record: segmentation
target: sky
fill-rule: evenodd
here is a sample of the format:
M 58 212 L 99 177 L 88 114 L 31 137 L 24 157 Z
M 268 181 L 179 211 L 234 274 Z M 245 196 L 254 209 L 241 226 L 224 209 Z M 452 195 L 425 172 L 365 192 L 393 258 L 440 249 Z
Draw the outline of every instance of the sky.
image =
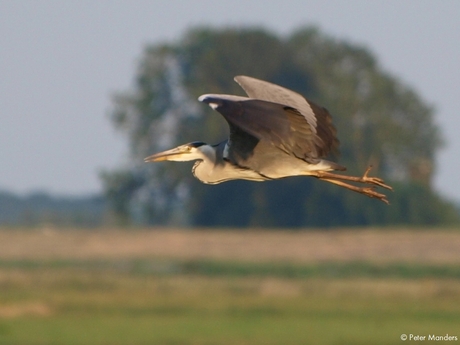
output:
M 21 194 L 44 191 L 60 195 L 80 195 L 102 192 L 99 172 L 121 166 L 127 159 L 127 139 L 114 129 L 109 119 L 112 94 L 132 88 L 138 62 L 146 45 L 178 41 L 188 28 L 199 25 L 214 27 L 263 27 L 281 36 L 288 35 L 301 26 L 316 25 L 327 34 L 367 48 L 373 53 L 382 69 L 401 80 L 412 88 L 436 110 L 435 122 L 440 126 L 447 145 L 438 155 L 435 188 L 450 199 L 460 201 L 460 160 L 458 156 L 460 149 L 460 84 L 460 1 L 452 0 L 333 0 L 316 1 L 304 0 L 247 0 L 195 1 L 87 0 L 0 0 L 0 189 Z

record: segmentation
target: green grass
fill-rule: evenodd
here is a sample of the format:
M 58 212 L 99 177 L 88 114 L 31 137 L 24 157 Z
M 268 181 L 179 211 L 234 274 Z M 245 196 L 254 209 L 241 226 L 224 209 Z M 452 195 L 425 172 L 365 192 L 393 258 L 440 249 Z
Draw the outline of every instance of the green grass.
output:
M 407 279 L 440 278 L 460 279 L 460 265 L 444 265 L 401 263 L 376 263 L 360 261 L 334 262 L 326 262 L 314 264 L 305 264 L 285 262 L 272 263 L 268 262 L 249 262 L 214 260 L 207 259 L 197 260 L 160 259 L 156 258 L 141 258 L 137 259 L 85 260 L 68 259 L 54 260 L 0 260 L 0 269 L 20 269 L 24 271 L 31 271 L 39 269 L 52 270 L 67 269 L 90 272 L 106 272 L 127 273 L 133 275 L 154 275 L 158 276 L 187 275 L 199 275 L 211 277 L 225 276 L 230 277 L 245 277 L 249 276 L 270 277 L 275 277 L 291 279 L 321 278 L 356 278 L 360 277 L 373 278 L 400 278 Z
M 460 281 L 457 267 L 416 266 L 405 264 L 379 265 L 363 263 L 309 265 L 242 263 L 215 261 L 175 261 L 142 259 L 138 260 L 4 261 L 0 262 L 0 344 L 96 344 L 100 345 L 117 344 L 191 344 L 195 345 L 208 344 L 399 344 L 401 333 L 449 335 L 460 335 Z

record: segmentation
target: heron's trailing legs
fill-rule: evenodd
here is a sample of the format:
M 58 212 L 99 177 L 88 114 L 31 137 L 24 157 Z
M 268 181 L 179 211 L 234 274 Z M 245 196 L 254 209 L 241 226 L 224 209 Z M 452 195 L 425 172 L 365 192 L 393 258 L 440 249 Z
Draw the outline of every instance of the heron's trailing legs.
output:
M 385 184 L 383 180 L 379 178 L 375 177 L 369 177 L 368 174 L 372 168 L 371 164 L 366 170 L 362 177 L 349 176 L 332 173 L 324 171 L 320 171 L 315 176 L 321 179 L 325 178 L 328 179 L 330 178 L 335 179 L 351 181 L 360 183 L 371 184 L 376 185 L 393 191 L 393 188 Z
M 316 172 L 314 176 L 320 179 L 343 187 L 351 190 L 365 195 L 369 197 L 376 198 L 382 201 L 387 204 L 389 203 L 384 194 L 379 193 L 374 190 L 376 185 L 386 189 L 393 190 L 391 186 L 386 185 L 382 179 L 375 177 L 368 177 L 368 174 L 372 168 L 370 165 L 365 172 L 362 177 L 359 177 L 343 175 L 322 171 Z M 374 185 L 370 187 L 358 187 L 347 183 L 340 180 L 352 181 L 360 183 L 369 184 Z

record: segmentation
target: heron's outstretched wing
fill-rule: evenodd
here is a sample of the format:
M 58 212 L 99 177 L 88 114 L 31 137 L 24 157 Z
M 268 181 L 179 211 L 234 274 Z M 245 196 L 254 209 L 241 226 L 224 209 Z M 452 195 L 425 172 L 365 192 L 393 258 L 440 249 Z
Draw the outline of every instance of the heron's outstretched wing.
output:
M 229 124 L 230 128 L 229 148 L 228 157 L 238 162 L 250 157 L 259 141 L 267 142 L 288 154 L 307 161 L 323 157 L 327 151 L 322 140 L 314 131 L 313 127 L 306 121 L 305 116 L 296 109 L 282 104 L 257 99 L 228 95 L 208 94 L 200 97 L 199 100 L 206 103 L 223 115 Z
M 336 136 L 336 130 L 332 123 L 332 118 L 328 111 L 324 108 L 305 98 L 301 95 L 293 91 L 272 83 L 246 76 L 237 76 L 233 79 L 243 88 L 250 98 L 253 98 L 284 105 L 296 109 L 304 118 L 307 123 L 311 126 L 313 135 L 317 137 L 313 140 L 318 157 L 324 157 L 333 152 L 338 152 L 339 141 Z

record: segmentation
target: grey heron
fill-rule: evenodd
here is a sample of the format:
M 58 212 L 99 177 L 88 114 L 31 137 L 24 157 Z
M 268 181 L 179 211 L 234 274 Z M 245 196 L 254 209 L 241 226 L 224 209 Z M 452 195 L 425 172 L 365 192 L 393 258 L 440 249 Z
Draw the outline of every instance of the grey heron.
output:
M 336 170 L 343 172 L 346 168 L 334 162 L 325 159 L 330 153 L 337 150 L 339 143 L 331 116 L 327 110 L 293 91 L 281 86 L 247 76 L 237 76 L 233 79 L 244 89 L 248 97 L 220 94 L 203 94 L 198 100 L 207 104 L 222 115 L 229 125 L 230 131 L 229 139 L 212 146 L 202 142 L 193 142 L 146 157 L 144 162 L 175 161 L 189 161 L 196 160 L 192 170 L 195 177 L 206 184 L 216 184 L 235 179 L 241 179 L 255 181 L 263 181 L 301 175 L 311 176 L 388 203 L 386 196 L 375 190 L 377 186 L 392 190 L 382 179 L 368 176 L 371 166 L 359 177 L 339 174 L 330 172 Z M 360 183 L 364 185 L 360 187 L 344 181 Z

